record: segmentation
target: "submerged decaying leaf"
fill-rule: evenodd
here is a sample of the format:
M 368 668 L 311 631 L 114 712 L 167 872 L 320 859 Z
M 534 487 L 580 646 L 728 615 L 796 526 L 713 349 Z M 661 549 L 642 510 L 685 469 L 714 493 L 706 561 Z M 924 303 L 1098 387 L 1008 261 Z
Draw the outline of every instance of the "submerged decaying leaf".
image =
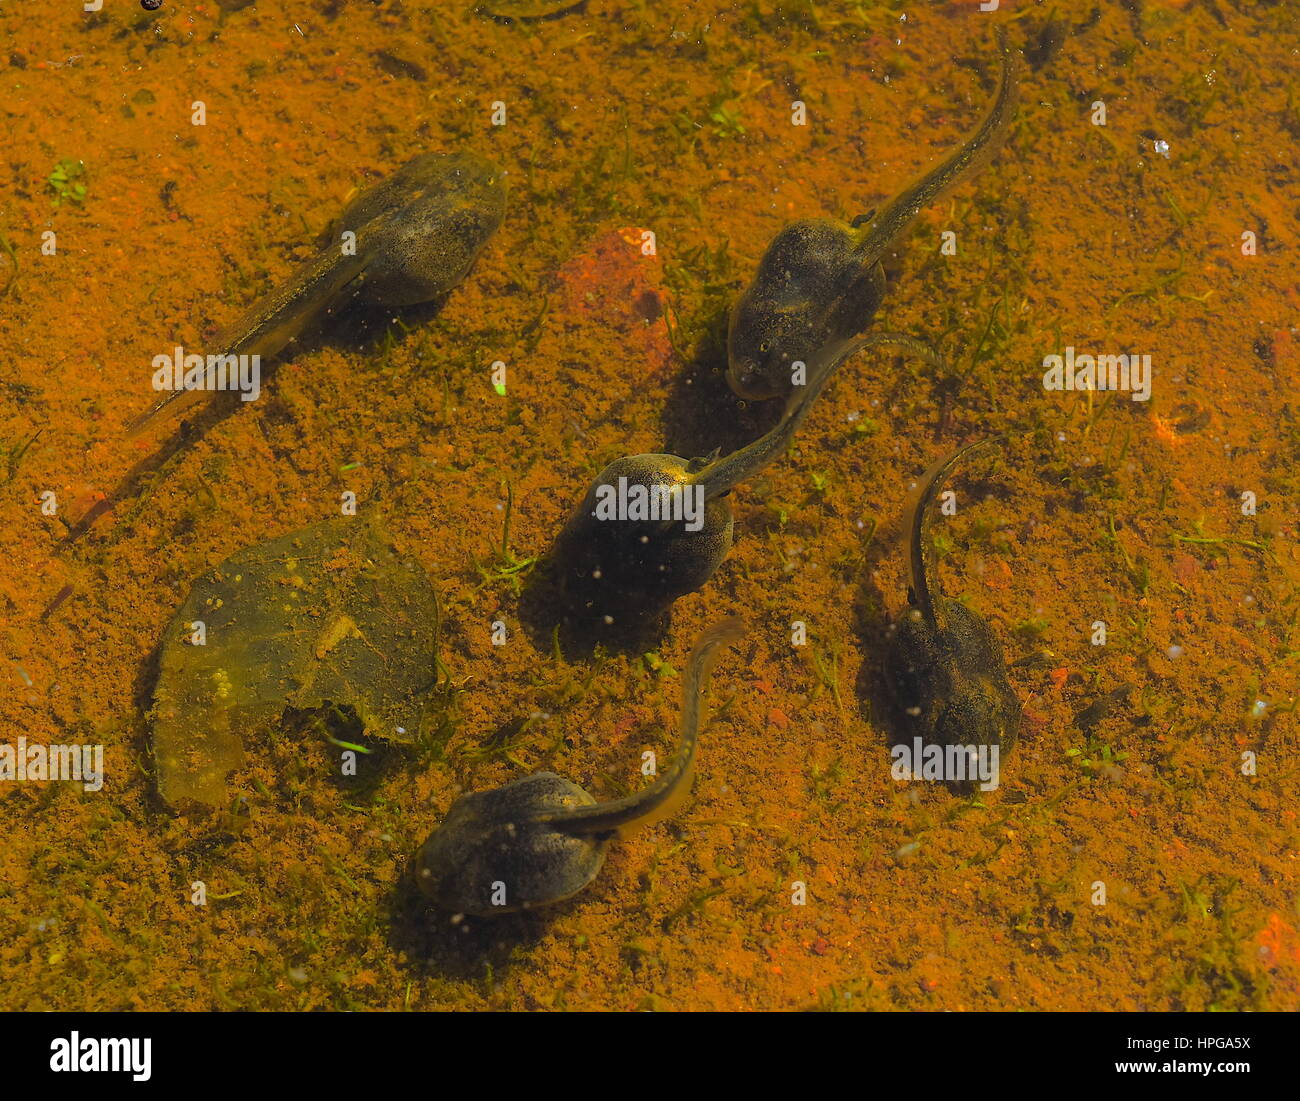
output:
M 173 807 L 188 800 L 218 807 L 226 801 L 225 777 L 244 762 L 243 739 L 276 723 L 287 708 L 310 710 L 329 704 L 352 707 L 371 737 L 410 742 L 418 730 L 423 706 L 435 681 L 438 614 L 435 592 L 419 564 L 400 558 L 377 521 L 337 517 L 238 552 L 197 583 L 164 634 L 152 719 L 160 795 Z

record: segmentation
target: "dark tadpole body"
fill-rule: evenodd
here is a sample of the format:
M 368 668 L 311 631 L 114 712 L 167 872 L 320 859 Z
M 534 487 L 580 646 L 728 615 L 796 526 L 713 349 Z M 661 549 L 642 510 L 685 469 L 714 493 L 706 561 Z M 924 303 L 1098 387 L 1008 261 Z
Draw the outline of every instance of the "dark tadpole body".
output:
M 999 441 L 990 438 L 970 444 L 935 464 L 925 475 L 907 525 L 909 544 L 909 607 L 895 625 L 884 652 L 884 676 L 896 710 L 896 744 L 910 744 L 918 737 L 925 746 L 955 747 L 978 752 L 980 747 L 998 747 L 999 766 L 1015 745 L 1021 716 L 1020 704 L 1009 682 L 1002 647 L 987 621 L 961 603 L 937 593 L 934 549 L 929 533 L 929 517 L 945 481 L 958 462 L 978 448 Z M 971 792 L 976 785 L 968 779 L 945 777 L 956 791 Z
M 505 212 L 506 192 L 503 173 L 494 164 L 472 153 L 422 154 L 348 204 L 336 221 L 336 239 L 301 264 L 287 280 L 262 297 L 216 340 L 214 355 L 273 357 L 323 317 L 355 302 L 371 308 L 395 309 L 431 301 L 447 293 L 464 278 L 481 249 L 498 228 Z M 211 392 L 197 387 L 171 391 L 127 426 L 130 433 L 138 432 L 165 411 L 175 412 Z
M 1016 62 L 999 27 L 998 42 L 1004 59 L 999 90 L 985 118 L 960 147 L 876 214 L 861 216 L 851 225 L 825 217 L 794 222 L 779 231 L 761 259 L 754 279 L 740 296 L 731 312 L 728 334 L 728 383 L 738 396 L 755 401 L 789 394 L 793 364 L 817 359 L 866 329 L 880 305 L 887 285 L 881 259 L 923 207 L 961 179 L 978 170 L 992 157 L 1016 113 L 1018 83 Z M 935 354 L 918 341 L 904 334 L 879 332 L 862 346 L 894 347 L 934 362 Z
M 675 599 L 704 585 L 721 563 L 732 545 L 733 519 L 727 493 L 784 453 L 837 364 L 863 347 L 865 340 L 852 340 L 834 350 L 827 360 L 808 364 L 806 383 L 792 392 L 781 420 L 763 437 L 727 456 L 689 459 L 663 453 L 620 457 L 602 470 L 557 538 L 551 553 L 569 611 L 590 622 L 601 616 L 613 622 L 651 618 L 666 609 Z
M 708 678 L 723 649 L 745 633 L 739 619 L 729 619 L 706 631 L 696 643 L 683 681 L 681 730 L 675 760 L 646 789 L 621 799 L 600 804 L 581 787 L 554 773 L 544 771 L 487 791 L 477 792 L 456 799 L 444 820 L 425 841 L 416 855 L 415 878 L 422 893 L 440 909 L 449 913 L 491 916 L 551 905 L 573 896 L 590 883 L 601 869 L 609 844 L 617 837 L 671 815 L 689 794 Z

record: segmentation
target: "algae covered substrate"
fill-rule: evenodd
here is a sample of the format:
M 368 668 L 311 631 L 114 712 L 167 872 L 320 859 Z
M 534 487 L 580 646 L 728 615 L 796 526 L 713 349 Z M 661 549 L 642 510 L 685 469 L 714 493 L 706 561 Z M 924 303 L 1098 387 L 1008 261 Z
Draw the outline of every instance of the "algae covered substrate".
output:
M 1293 1010 L 1300 1007 L 1296 693 L 1300 632 L 1300 360 L 1297 356 L 1297 24 L 1292 4 L 1238 0 L 1091 4 L 588 0 L 578 3 L 105 2 L 0 6 L 0 679 L 0 1007 L 11 1010 Z M 460 798 L 550 771 L 601 805 L 634 798 L 674 768 L 692 700 L 702 709 L 693 785 L 674 785 L 663 816 L 611 839 L 603 865 L 572 897 L 519 912 L 449 913 L 420 882 L 416 853 Z M 820 375 L 840 345 L 806 356 L 817 395 L 783 436 L 784 397 L 738 397 L 730 317 L 774 238 L 796 221 L 819 218 L 825 254 L 846 265 L 899 195 L 970 138 L 995 102 L 1008 64 L 1019 95 L 986 151 L 874 245 L 852 293 L 797 250 L 769 264 L 770 286 L 790 295 L 751 354 L 780 356 L 832 309 L 847 335 L 891 333 Z M 685 488 L 709 485 L 699 539 L 647 519 L 628 545 L 574 513 L 615 461 L 647 455 Z M 1001 654 L 950 680 L 940 659 L 898 716 L 897 624 L 918 615 L 913 559 L 921 560 L 945 622 L 984 623 Z M 909 706 L 917 726 L 1003 747 L 995 785 L 962 787 L 905 767 Z M 558 805 L 511 807 L 495 838 L 541 840 L 531 871 L 566 850 L 582 800 L 555 783 Z M 694 692 L 692 648 L 732 616 L 745 624 Z M 926 470 L 967 444 L 999 439 L 960 461 L 913 524 Z M 185 389 L 192 355 L 230 352 L 222 390 Z M 731 485 L 716 465 L 766 437 L 783 446 Z M 610 509 L 635 509 L 634 477 Z

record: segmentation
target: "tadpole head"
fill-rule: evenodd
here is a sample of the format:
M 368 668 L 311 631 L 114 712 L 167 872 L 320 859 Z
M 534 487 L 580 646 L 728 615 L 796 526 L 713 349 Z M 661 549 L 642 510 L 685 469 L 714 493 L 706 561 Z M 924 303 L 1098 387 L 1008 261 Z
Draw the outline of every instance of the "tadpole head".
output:
M 855 253 L 856 235 L 843 222 L 819 217 L 790 223 L 775 236 L 762 257 L 753 280 L 738 297 L 729 318 L 727 379 L 736 395 L 753 401 L 788 396 L 797 384 L 793 377 L 801 360 L 806 364 L 805 377 L 811 377 L 811 360 L 822 360 L 866 326 L 879 303 L 884 280 Z
M 678 597 L 701 587 L 711 577 L 731 547 L 733 523 L 730 507 L 723 497 L 705 501 L 704 488 L 693 479 L 698 464 L 673 455 L 645 454 L 617 459 L 600 472 L 558 538 L 551 554 L 571 603 L 594 615 L 643 617 L 661 612 Z
M 445 294 L 465 277 L 478 254 L 498 229 L 506 209 L 505 174 L 490 161 L 471 153 L 421 155 L 411 160 L 395 174 L 355 200 L 340 217 L 340 226 L 354 230 L 366 259 L 365 275 L 357 291 L 374 305 L 393 309 L 433 300 Z
M 537 817 L 595 804 L 595 800 L 579 786 L 551 772 L 541 772 L 508 783 L 501 787 L 469 794 L 455 800 L 443 822 L 432 832 L 416 853 L 414 870 L 417 887 L 441 911 L 482 916 L 496 916 L 553 904 L 572 896 L 593 880 L 603 863 L 608 837 L 572 835 Z
M 751 401 L 764 401 L 788 395 L 792 387 L 793 361 L 788 352 L 790 341 L 783 320 L 745 297 L 738 301 L 731 315 L 728 336 L 728 363 L 726 378 L 729 386 L 738 397 Z

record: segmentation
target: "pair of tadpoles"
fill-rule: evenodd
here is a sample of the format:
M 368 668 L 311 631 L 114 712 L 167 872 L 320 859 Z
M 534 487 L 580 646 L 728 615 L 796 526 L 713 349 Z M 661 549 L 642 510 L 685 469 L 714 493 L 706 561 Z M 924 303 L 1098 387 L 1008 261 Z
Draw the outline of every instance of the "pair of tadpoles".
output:
M 944 362 L 926 343 L 903 333 L 877 332 L 861 335 L 880 306 L 887 285 L 881 259 L 920 210 L 951 185 L 987 161 L 1014 117 L 1018 87 L 1016 66 L 1002 34 L 997 35 L 1004 62 L 998 92 L 980 125 L 943 161 L 879 211 L 856 219 L 852 225 L 828 218 L 800 220 L 781 229 L 764 253 L 755 277 L 738 298 L 729 316 L 726 379 L 737 396 L 749 400 L 786 399 L 778 424 L 758 440 L 726 456 L 694 460 L 662 453 L 620 457 L 603 469 L 556 541 L 554 557 L 570 604 L 593 616 L 643 618 L 663 610 L 678 597 L 701 587 L 717 569 L 733 543 L 733 518 L 726 494 L 783 454 L 835 368 L 859 351 L 874 347 L 894 347 L 942 368 Z M 692 525 L 669 521 L 608 519 L 598 507 L 602 499 L 639 497 L 646 501 L 656 494 L 664 501 L 692 494 L 701 514 Z
M 556 540 L 554 558 L 566 589 L 579 591 L 584 605 L 610 615 L 641 617 L 657 613 L 710 579 L 730 549 L 734 525 L 727 494 L 783 453 L 837 366 L 862 349 L 890 345 L 939 363 L 929 346 L 903 333 L 863 334 L 881 303 L 887 285 L 881 260 L 922 207 L 988 160 L 1015 115 L 1018 69 L 1002 33 L 997 34 L 1004 64 L 995 100 L 976 129 L 946 158 L 879 211 L 847 223 L 827 218 L 798 220 L 775 236 L 729 318 L 727 381 L 740 397 L 752 400 L 786 398 L 779 422 L 761 438 L 725 457 L 690 459 L 664 454 L 629 455 L 606 466 Z M 706 679 L 721 650 L 744 633 L 734 618 L 702 634 L 685 674 L 681 735 L 671 767 L 640 793 L 602 805 L 572 782 L 547 771 L 459 799 L 417 854 L 417 883 L 434 904 L 449 912 L 489 915 L 528 909 L 569 898 L 593 879 L 614 836 L 669 813 L 689 790 Z M 421 155 L 347 205 L 336 224 L 351 248 L 325 247 L 237 322 L 222 341 L 228 355 L 276 356 L 310 325 L 351 302 L 389 309 L 440 299 L 462 280 L 505 214 L 505 185 L 500 169 L 472 153 Z M 615 487 L 693 494 L 702 505 L 702 523 L 601 517 L 595 505 Z M 193 393 L 182 389 L 165 396 L 133 424 L 137 430 Z

